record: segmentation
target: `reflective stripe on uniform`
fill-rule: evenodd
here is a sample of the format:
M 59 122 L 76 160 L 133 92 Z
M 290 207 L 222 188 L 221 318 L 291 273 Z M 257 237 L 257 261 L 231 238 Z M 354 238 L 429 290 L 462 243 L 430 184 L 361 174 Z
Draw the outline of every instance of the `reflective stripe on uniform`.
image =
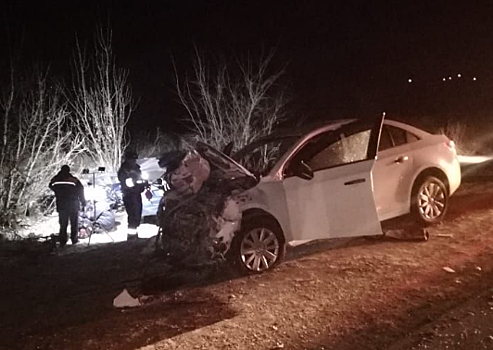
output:
M 75 186 L 77 185 L 73 182 L 65 181 L 56 181 L 58 182 L 54 182 L 53 181 L 52 186 L 59 185 L 70 185 Z

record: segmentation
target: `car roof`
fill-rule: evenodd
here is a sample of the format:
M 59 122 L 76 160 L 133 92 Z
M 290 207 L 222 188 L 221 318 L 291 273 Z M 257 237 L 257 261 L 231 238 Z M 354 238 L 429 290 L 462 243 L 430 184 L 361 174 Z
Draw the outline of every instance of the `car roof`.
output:
M 275 132 L 255 140 L 254 142 L 282 139 L 284 138 L 299 137 L 306 135 L 320 128 L 323 128 L 327 130 L 336 130 L 345 124 L 359 120 L 355 118 L 352 119 L 348 118 L 347 119 L 327 120 L 318 121 L 306 123 L 302 125 L 297 126 L 285 127 L 277 129 Z M 402 128 L 421 135 L 430 133 L 405 123 L 389 119 L 384 119 L 384 124 L 390 125 Z
M 339 119 L 335 120 L 326 120 L 310 122 L 299 125 L 288 127 L 279 128 L 273 133 L 263 137 L 261 139 L 279 138 L 298 137 L 305 135 L 319 128 L 326 127 L 336 130 L 343 125 L 358 120 L 356 119 Z
M 397 127 L 403 129 L 412 133 L 422 138 L 431 135 L 429 132 L 423 130 L 408 124 L 401 122 L 398 121 L 385 119 L 384 124 Z
M 257 147 L 268 142 L 281 141 L 287 139 L 298 139 L 318 129 L 324 128 L 326 131 L 339 129 L 341 126 L 357 120 L 358 119 L 338 119 L 340 120 L 309 122 L 299 126 L 280 128 L 275 131 L 275 132 L 260 138 L 254 140 L 236 152 L 232 156 L 233 159 L 238 159 Z

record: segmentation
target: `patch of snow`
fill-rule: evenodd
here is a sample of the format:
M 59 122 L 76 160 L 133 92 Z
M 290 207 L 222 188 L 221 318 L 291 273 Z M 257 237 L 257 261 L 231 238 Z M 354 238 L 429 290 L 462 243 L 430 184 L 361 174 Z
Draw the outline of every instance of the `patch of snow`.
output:
M 42 218 L 35 221 L 31 219 L 27 219 L 25 223 L 26 225 L 18 230 L 17 234 L 22 237 L 35 236 L 47 237 L 53 234 L 58 234 L 59 228 L 58 214 L 59 213 L 55 212 L 48 216 Z
M 117 242 L 122 242 L 127 240 L 127 213 L 116 213 L 116 219 L 117 225 L 115 230 L 107 232 L 95 233 L 91 236 L 90 245 L 97 244 L 101 244 Z M 34 236 L 46 237 L 52 234 L 59 234 L 58 212 L 54 212 L 53 214 L 40 220 L 36 221 L 21 229 L 18 234 L 26 238 L 31 232 Z M 158 226 L 151 224 L 141 224 L 138 229 L 138 237 L 146 239 L 157 235 L 158 231 Z M 89 244 L 89 238 L 79 239 L 80 245 Z M 72 244 L 71 243 L 70 239 L 67 244 L 68 245 Z M 67 231 L 70 232 L 70 225 Z

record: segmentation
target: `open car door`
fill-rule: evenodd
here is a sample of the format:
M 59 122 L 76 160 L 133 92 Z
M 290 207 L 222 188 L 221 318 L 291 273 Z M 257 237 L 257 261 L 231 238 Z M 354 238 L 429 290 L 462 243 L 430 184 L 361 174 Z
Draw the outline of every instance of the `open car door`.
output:
M 286 164 L 283 171 L 284 177 L 283 181 L 292 231 L 294 240 L 305 240 L 382 234 L 380 223 L 378 218 L 373 194 L 372 169 L 375 162 L 384 115 L 373 121 L 358 120 L 342 126 L 338 129 L 312 134 L 306 137 Z

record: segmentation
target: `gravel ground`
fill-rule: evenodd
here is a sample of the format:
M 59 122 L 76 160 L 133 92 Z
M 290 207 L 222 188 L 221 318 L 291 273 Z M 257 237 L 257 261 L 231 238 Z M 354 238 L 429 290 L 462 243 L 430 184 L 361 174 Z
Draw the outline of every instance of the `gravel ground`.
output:
M 287 261 L 274 271 L 259 276 L 239 277 L 226 267 L 190 271 L 173 271 L 165 264 L 141 253 L 150 242 L 142 240 L 81 248 L 67 246 L 59 256 L 45 254 L 42 249 L 14 253 L 3 246 L 0 253 L 0 349 L 314 349 L 493 349 L 493 324 L 490 320 L 493 312 L 493 183 L 464 183 L 453 199 L 445 223 L 430 229 L 430 240 L 385 238 L 378 240 L 355 239 L 315 242 L 289 250 Z M 132 309 L 117 309 L 112 306 L 113 298 L 124 289 L 139 297 L 143 305 Z

